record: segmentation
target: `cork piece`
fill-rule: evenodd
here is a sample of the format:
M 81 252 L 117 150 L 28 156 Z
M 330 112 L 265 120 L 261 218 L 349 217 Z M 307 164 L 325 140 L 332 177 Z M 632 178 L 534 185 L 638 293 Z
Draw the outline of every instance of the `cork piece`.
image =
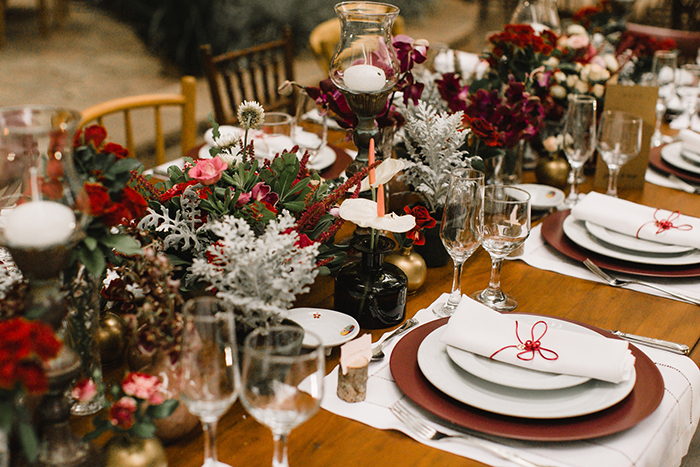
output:
M 337 394 L 340 399 L 351 403 L 364 401 L 366 397 L 366 393 L 368 376 L 368 362 L 363 358 L 361 366 L 349 366 L 345 375 L 339 368 L 338 377 Z

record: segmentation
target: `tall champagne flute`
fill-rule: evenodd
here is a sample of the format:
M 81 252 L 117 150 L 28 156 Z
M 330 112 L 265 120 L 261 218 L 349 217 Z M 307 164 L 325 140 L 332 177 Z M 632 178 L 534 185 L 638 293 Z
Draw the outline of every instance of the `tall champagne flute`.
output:
M 617 180 L 621 167 L 631 159 L 637 156 L 641 147 L 642 123 L 641 117 L 623 111 L 609 110 L 602 113 L 598 134 L 597 147 L 609 170 L 609 178 L 606 194 L 617 198 Z
M 479 189 L 484 186 L 484 173 L 471 169 L 457 169 L 451 173 L 448 191 L 440 229 L 440 237 L 454 264 L 452 291 L 448 300 L 441 308 L 433 310 L 435 314 L 442 317 L 452 315 L 460 302 L 461 296 L 461 277 L 463 264 L 479 246 L 478 229 L 478 213 L 480 205 L 480 198 Z
M 677 51 L 663 50 L 659 50 L 654 53 L 652 64 L 652 75 L 651 86 L 658 86 L 658 95 L 656 107 L 656 115 L 655 130 L 651 140 L 654 147 L 659 146 L 664 143 L 664 137 L 660 130 L 663 116 L 666 111 L 667 105 L 667 101 L 675 95 L 675 89 L 674 85 L 677 65 Z
M 486 289 L 473 293 L 471 297 L 498 311 L 511 311 L 517 307 L 517 302 L 514 297 L 503 292 L 500 285 L 500 272 L 503 260 L 507 255 L 523 244 L 529 235 L 531 219 L 530 195 L 524 190 L 509 186 L 494 185 L 481 187 L 482 205 L 479 212 L 479 236 L 481 244 L 491 257 L 492 261 L 491 275 L 489 285 Z
M 292 429 L 309 419 L 318 411 L 323 392 L 323 380 L 325 373 L 324 348 L 319 337 L 312 333 L 295 326 L 280 325 L 257 329 L 247 336 L 245 342 L 241 376 L 242 382 L 241 401 L 245 409 L 260 423 L 271 429 L 274 441 L 272 467 L 288 467 L 287 438 Z
M 570 209 L 577 203 L 579 196 L 577 189 L 577 183 L 584 165 L 594 152 L 596 145 L 596 112 L 597 102 L 594 97 L 582 95 L 574 95 L 569 102 L 563 137 L 563 146 L 566 157 L 571 167 L 571 174 L 569 178 L 571 182 L 570 192 L 565 202 L 560 205 L 560 209 Z
M 226 413 L 237 398 L 239 383 L 235 329 L 235 320 L 232 308 L 227 302 L 213 297 L 198 297 L 187 302 L 184 309 L 185 324 L 182 344 L 181 361 L 183 375 L 181 385 L 181 399 L 187 406 L 190 412 L 199 417 L 202 423 L 205 436 L 204 453 L 204 467 L 227 466 L 217 460 L 216 449 L 216 428 L 219 418 Z

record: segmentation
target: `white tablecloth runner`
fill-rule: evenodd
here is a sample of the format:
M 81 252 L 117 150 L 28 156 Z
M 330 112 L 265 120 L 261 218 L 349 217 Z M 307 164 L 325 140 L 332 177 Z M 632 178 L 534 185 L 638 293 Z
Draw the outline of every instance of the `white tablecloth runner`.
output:
M 576 467 L 677 467 L 686 453 L 700 416 L 700 371 L 693 361 L 688 358 L 667 352 L 639 346 L 656 364 L 663 377 L 665 385 L 665 392 L 662 402 L 655 412 L 635 427 L 615 435 L 583 441 L 558 443 L 526 442 L 503 439 L 498 441 L 526 459 L 555 467 L 563 466 Z M 458 441 L 448 440 L 426 442 L 416 437 L 390 413 L 389 407 L 403 397 L 393 380 L 389 366 L 390 355 L 394 342 L 384 349 L 387 356 L 383 361 L 370 363 L 367 398 L 363 403 L 346 403 L 337 397 L 337 366 L 325 379 L 325 394 L 321 407 L 338 415 L 356 420 L 376 428 L 399 430 L 425 444 L 497 467 L 510 467 L 516 465 L 481 449 L 468 446 Z M 415 316 L 422 323 L 436 319 L 430 310 L 421 310 Z

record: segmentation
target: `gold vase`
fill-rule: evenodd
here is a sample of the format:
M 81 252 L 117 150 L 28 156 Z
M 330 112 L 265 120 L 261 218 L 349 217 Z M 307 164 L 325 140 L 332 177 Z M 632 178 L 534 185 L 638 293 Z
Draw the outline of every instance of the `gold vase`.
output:
M 407 247 L 386 256 L 384 260 L 402 269 L 408 278 L 407 294 L 414 294 L 424 283 L 427 277 L 427 268 L 426 263 L 421 255 L 415 252 L 412 247 Z
M 151 438 L 145 439 L 133 437 L 121 436 L 114 436 L 106 445 L 103 454 L 103 467 L 167 467 L 167 458 L 163 447 L 160 441 L 156 438 Z
M 100 351 L 102 363 L 105 365 L 110 365 L 119 363 L 123 357 L 128 344 L 129 337 L 127 328 L 123 320 L 117 315 L 107 310 L 102 317 L 95 337 Z

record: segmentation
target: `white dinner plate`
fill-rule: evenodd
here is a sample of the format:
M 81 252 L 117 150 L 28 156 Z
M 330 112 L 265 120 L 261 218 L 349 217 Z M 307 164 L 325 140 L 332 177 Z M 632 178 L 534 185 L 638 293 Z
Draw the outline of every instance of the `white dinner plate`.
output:
M 682 157 L 691 163 L 695 165 L 700 165 L 700 153 L 698 153 L 691 151 L 683 149 L 681 153 Z
M 700 263 L 700 250 L 694 249 L 688 252 L 674 256 L 654 254 L 655 253 L 644 254 L 627 250 L 619 249 L 599 240 L 588 232 L 585 226 L 584 222 L 575 219 L 570 215 L 564 221 L 562 227 L 565 234 L 569 239 L 581 247 L 602 255 L 620 260 L 636 263 L 654 265 L 673 266 L 686 265 Z
M 548 390 L 566 388 L 581 384 L 591 379 L 586 377 L 543 372 L 517 366 L 502 362 L 479 355 L 448 345 L 446 349 L 448 355 L 455 364 L 473 375 L 490 382 L 514 388 L 536 390 Z
M 320 171 L 329 167 L 335 163 L 337 156 L 335 151 L 330 147 L 326 145 L 322 147 L 314 157 L 310 159 L 309 163 L 307 165 L 309 169 Z M 300 156 L 304 155 L 300 151 Z
M 598 239 L 611 245 L 617 247 L 640 252 L 646 252 L 664 254 L 672 254 L 685 253 L 694 249 L 688 246 L 666 244 L 638 238 L 623 234 L 606 228 L 589 221 L 585 221 L 585 226 L 589 233 Z
M 661 147 L 661 158 L 667 163 L 679 169 L 696 174 L 700 174 L 700 166 L 686 160 L 681 156 L 682 148 L 682 142 L 677 142 Z
M 337 346 L 353 339 L 359 333 L 360 327 L 357 321 L 349 315 L 332 310 L 316 308 L 296 308 L 288 311 L 287 318 L 297 323 L 305 329 L 314 333 L 319 337 L 326 348 Z
M 546 391 L 519 389 L 492 383 L 477 377 L 459 367 L 448 356 L 445 344 L 439 341 L 446 327 L 442 326 L 429 334 L 420 345 L 417 356 L 419 368 L 428 381 L 439 390 L 458 401 L 489 412 L 511 416 L 538 419 L 555 419 L 579 416 L 598 412 L 614 405 L 625 398 L 633 390 L 636 380 L 636 373 L 627 381 L 617 384 L 592 379 L 582 384 L 571 387 Z M 550 318 L 544 318 L 538 315 L 537 320 L 543 319 L 549 323 L 559 322 L 566 328 L 579 326 Z
M 531 207 L 536 210 L 547 209 L 555 207 L 561 204 L 565 199 L 565 194 L 560 190 L 554 187 L 538 184 L 518 184 L 514 187 L 520 188 L 528 192 L 531 197 Z

